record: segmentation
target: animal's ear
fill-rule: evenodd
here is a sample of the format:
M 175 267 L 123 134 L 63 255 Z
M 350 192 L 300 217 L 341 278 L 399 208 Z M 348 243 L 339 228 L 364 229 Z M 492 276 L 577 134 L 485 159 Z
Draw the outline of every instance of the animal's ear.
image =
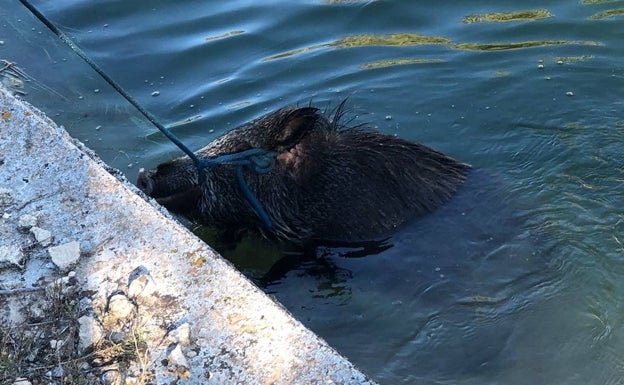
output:
M 297 143 L 310 129 L 314 128 L 318 119 L 323 117 L 318 112 L 318 108 L 312 107 L 305 107 L 296 109 L 287 114 L 280 124 L 280 130 L 275 139 L 277 144 L 289 147 Z

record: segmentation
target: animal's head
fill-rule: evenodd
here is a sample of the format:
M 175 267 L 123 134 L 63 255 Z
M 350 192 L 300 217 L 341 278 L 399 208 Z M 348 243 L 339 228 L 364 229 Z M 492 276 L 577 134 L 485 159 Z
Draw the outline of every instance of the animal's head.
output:
M 278 153 L 278 160 L 285 158 L 283 154 L 287 154 L 312 130 L 320 126 L 327 125 L 327 120 L 315 107 L 306 107 L 300 108 L 286 107 L 261 117 L 247 124 L 233 130 L 218 138 L 196 153 L 199 158 L 212 158 L 216 156 L 241 152 L 253 148 L 260 148 Z M 142 191 L 173 211 L 185 212 L 193 209 L 202 193 L 196 166 L 187 155 L 161 164 L 152 170 L 140 169 L 137 184 Z M 206 178 L 204 189 L 208 188 L 219 173 L 220 164 L 213 169 L 204 170 Z M 229 177 L 226 183 L 235 183 L 234 178 Z

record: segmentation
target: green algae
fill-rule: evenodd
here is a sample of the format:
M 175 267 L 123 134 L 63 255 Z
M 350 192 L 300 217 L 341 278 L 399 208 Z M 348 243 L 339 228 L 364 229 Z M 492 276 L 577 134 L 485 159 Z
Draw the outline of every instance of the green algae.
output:
M 375 69 L 403 65 L 422 64 L 441 63 L 446 62 L 442 59 L 388 59 L 386 60 L 382 60 L 369 63 L 360 66 L 360 69 L 365 70 Z
M 462 22 L 468 24 L 486 22 L 505 22 L 528 21 L 533 21 L 553 17 L 552 13 L 545 9 L 539 9 L 535 10 L 527 10 L 506 12 L 496 13 L 476 14 L 465 16 Z
M 591 41 L 551 40 L 537 41 L 511 42 L 479 43 L 454 43 L 448 38 L 440 36 L 435 36 L 423 35 L 415 33 L 398 33 L 382 35 L 370 34 L 349 35 L 329 43 L 317 44 L 280 53 L 262 59 L 263 62 L 291 57 L 304 53 L 329 48 L 345 49 L 367 47 L 409 47 L 431 45 L 439 45 L 450 49 L 470 51 L 498 51 L 548 46 L 569 45 L 602 46 L 601 42 Z M 413 64 L 416 62 L 394 62 L 392 63 L 373 63 L 362 66 L 363 69 L 370 69 L 373 64 L 375 67 L 382 66 Z
M 245 31 L 241 30 L 235 30 L 223 34 L 212 36 L 206 37 L 205 40 L 206 42 L 223 39 L 226 38 L 233 36 L 239 35 L 245 33 Z
M 609 3 L 617 1 L 619 0 L 582 0 L 581 3 L 585 5 Z
M 499 43 L 461 43 L 453 45 L 453 48 L 461 50 L 475 51 L 495 51 L 519 49 L 548 46 L 569 45 L 575 45 L 598 46 L 602 45 L 601 43 L 592 41 L 578 41 L 556 40 L 549 40 L 545 41 L 529 41 L 521 42 Z
M 328 45 L 330 46 L 340 48 L 347 48 L 371 46 L 388 46 L 403 47 L 410 46 L 433 45 L 448 45 L 451 43 L 450 39 L 437 36 L 430 36 L 413 33 L 398 33 L 396 34 L 382 35 L 366 34 L 346 36 Z
M 624 9 L 613 9 L 601 12 L 599 12 L 587 18 L 590 20 L 601 20 L 612 17 L 624 15 Z

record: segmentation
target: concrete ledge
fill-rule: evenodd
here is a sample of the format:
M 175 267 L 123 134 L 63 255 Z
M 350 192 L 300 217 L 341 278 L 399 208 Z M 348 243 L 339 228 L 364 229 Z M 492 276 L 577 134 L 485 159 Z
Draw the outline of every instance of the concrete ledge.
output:
M 6 89 L 0 88 L 0 216 L 0 246 L 19 245 L 24 250 L 25 234 L 18 230 L 18 218 L 36 212 L 36 225 L 52 233 L 48 246 L 36 238 L 36 247 L 11 269 L 1 270 L 3 290 L 35 289 L 47 273 L 58 273 L 59 267 L 50 263 L 49 248 L 74 242 L 79 243 L 80 257 L 68 277 L 75 281 L 80 293 L 80 345 L 76 348 L 87 352 L 91 343 L 95 344 L 111 331 L 121 330 L 130 322 L 140 326 L 149 352 L 148 368 L 157 384 L 374 384 L 348 361 L 297 321 L 282 307 L 263 293 L 205 244 L 177 222 L 142 198 L 134 186 L 113 176 L 93 154 L 33 107 L 13 97 Z M 19 319 L 19 307 L 11 317 L 0 312 L 1 322 Z M 7 296 L 0 296 L 0 308 L 6 308 Z

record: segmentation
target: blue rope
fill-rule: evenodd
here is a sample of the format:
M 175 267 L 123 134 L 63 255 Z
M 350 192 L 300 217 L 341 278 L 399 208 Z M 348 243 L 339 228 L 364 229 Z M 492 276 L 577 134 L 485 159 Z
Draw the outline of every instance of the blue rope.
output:
M 236 166 L 237 180 L 244 195 L 266 228 L 271 230 L 272 224 L 269 216 L 253 193 L 249 188 L 243 176 L 243 167 L 246 167 L 258 173 L 267 173 L 273 170 L 275 163 L 276 154 L 277 153 L 259 148 L 253 148 L 236 153 L 220 155 L 214 158 L 204 159 L 200 160 L 197 164 L 199 172 L 199 185 L 205 180 L 205 175 L 202 171 L 206 168 L 211 168 L 218 165 L 227 164 Z
M 200 184 L 204 181 L 205 176 L 202 172 L 204 168 L 212 167 L 218 164 L 232 164 L 237 165 L 237 176 L 238 182 L 246 198 L 252 206 L 266 227 L 270 229 L 272 225 L 268 215 L 260 203 L 250 190 L 242 175 L 242 167 L 245 166 L 259 173 L 268 173 L 273 169 L 275 162 L 275 153 L 257 148 L 234 154 L 223 155 L 212 159 L 200 159 L 174 135 L 156 119 L 154 115 L 144 108 L 114 80 L 109 76 L 68 37 L 64 32 L 59 29 L 33 5 L 27 0 L 19 0 L 23 5 L 66 44 L 84 61 L 155 126 L 170 140 L 187 155 L 192 159 L 198 171 Z

